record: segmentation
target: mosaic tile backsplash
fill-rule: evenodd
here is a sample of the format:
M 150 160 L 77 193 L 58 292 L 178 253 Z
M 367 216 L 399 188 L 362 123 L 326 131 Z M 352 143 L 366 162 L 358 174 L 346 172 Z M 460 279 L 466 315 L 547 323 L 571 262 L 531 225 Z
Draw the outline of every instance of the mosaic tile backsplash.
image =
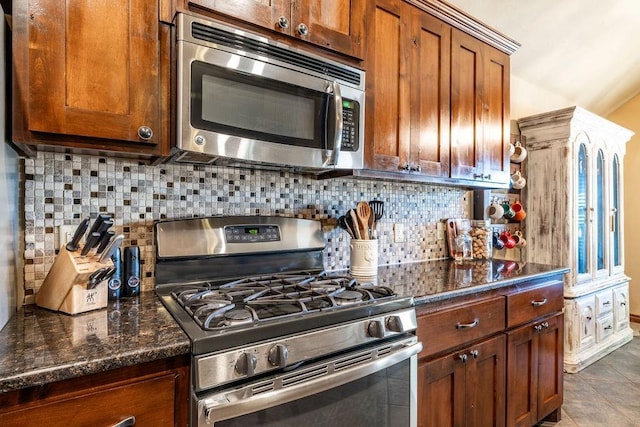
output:
M 141 253 L 143 291 L 154 287 L 154 253 L 153 224 L 155 220 L 217 215 L 277 215 L 321 220 L 336 219 L 359 201 L 382 200 L 385 204 L 385 214 L 378 226 L 379 264 L 393 264 L 446 257 L 446 243 L 437 232 L 437 221 L 451 217 L 469 217 L 469 195 L 465 190 L 453 187 L 348 178 L 327 180 L 318 180 L 290 173 L 193 165 L 167 164 L 152 166 L 132 160 L 86 155 L 39 152 L 35 158 L 24 160 L 24 192 L 25 246 L 24 261 L 25 295 L 30 295 L 38 290 L 56 256 L 59 225 L 77 225 L 85 216 L 106 213 L 115 218 L 114 230 L 125 235 L 124 246 L 139 245 Z M 325 222 L 325 269 L 330 270 L 347 269 L 349 262 L 349 237 L 346 232 Z M 394 243 L 394 224 L 403 224 L 405 232 L 404 243 Z

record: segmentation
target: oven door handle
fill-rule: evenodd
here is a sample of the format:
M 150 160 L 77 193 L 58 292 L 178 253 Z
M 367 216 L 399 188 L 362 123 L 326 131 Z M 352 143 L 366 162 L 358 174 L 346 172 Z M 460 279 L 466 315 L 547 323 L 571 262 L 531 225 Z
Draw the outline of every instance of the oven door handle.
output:
M 327 362 L 279 375 L 272 379 L 264 381 L 260 381 L 238 388 L 233 388 L 204 397 L 199 402 L 198 426 L 212 426 L 215 422 L 230 419 L 272 407 L 328 390 L 359 379 L 387 368 L 417 355 L 422 349 L 422 345 L 414 335 L 404 340 L 399 341 L 393 349 L 389 350 L 389 345 L 384 345 L 361 352 L 356 352 L 347 357 L 339 356 Z M 358 362 L 367 358 L 367 354 L 375 355 L 371 360 Z M 301 377 L 299 381 L 291 379 L 292 375 Z M 325 372 L 314 376 L 315 372 Z M 281 385 L 286 383 L 291 383 L 285 387 Z
M 326 91 L 329 94 L 333 101 L 334 118 L 329 117 L 329 112 L 331 109 L 327 108 L 327 116 L 325 122 L 325 147 L 329 148 L 329 139 L 333 140 L 333 147 L 331 152 L 328 156 L 324 163 L 324 166 L 337 166 L 339 155 L 342 148 L 343 130 L 344 125 L 343 118 L 343 111 L 341 90 L 339 82 L 333 81 L 335 82 L 329 82 Z M 332 119 L 333 123 L 334 134 L 330 136 L 329 133 L 329 124 Z

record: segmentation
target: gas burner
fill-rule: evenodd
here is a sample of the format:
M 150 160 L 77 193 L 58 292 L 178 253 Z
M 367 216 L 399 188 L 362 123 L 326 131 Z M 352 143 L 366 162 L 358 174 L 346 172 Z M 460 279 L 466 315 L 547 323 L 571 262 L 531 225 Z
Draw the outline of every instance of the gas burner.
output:
M 334 296 L 335 301 L 339 305 L 343 305 L 352 304 L 363 301 L 363 294 L 356 290 L 346 290 L 339 293 Z
M 235 309 L 229 311 L 224 314 L 225 323 L 231 325 L 235 324 L 251 322 L 253 318 L 252 313 L 247 309 Z

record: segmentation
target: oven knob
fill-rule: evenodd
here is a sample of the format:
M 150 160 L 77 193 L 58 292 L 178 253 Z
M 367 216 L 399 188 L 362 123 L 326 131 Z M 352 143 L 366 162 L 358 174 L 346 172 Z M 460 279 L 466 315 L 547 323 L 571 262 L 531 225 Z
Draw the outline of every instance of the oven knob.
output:
M 257 363 L 257 358 L 255 354 L 251 353 L 242 353 L 237 360 L 235 365 L 235 369 L 239 374 L 243 375 L 250 376 L 254 374 Z
M 393 315 L 392 316 L 388 316 L 386 319 L 386 328 L 391 331 L 396 332 L 403 332 L 404 330 L 402 322 L 401 316 Z
M 268 358 L 269 362 L 273 365 L 281 368 L 286 366 L 288 357 L 288 348 L 282 344 L 278 344 L 274 346 L 269 350 Z
M 384 338 L 385 336 L 385 328 L 383 322 L 379 320 L 373 320 L 375 321 L 371 321 L 368 325 L 368 332 L 369 336 L 376 338 Z

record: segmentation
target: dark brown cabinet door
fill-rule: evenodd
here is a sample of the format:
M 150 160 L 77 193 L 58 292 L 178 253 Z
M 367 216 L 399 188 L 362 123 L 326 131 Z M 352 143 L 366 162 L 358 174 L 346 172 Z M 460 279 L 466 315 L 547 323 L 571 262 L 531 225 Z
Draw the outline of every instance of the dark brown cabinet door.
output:
M 427 176 L 449 177 L 450 143 L 450 126 L 449 117 L 450 93 L 449 88 L 451 33 L 451 27 L 439 20 L 415 8 L 412 8 L 412 27 L 411 48 L 413 53 L 410 78 L 411 108 L 411 151 L 410 160 L 411 166 Z
M 559 409 L 562 403 L 563 359 L 563 314 L 561 313 L 548 319 L 523 326 L 507 333 L 507 394 L 509 398 L 507 408 L 507 426 L 532 426 L 554 411 Z
M 368 18 L 366 64 L 366 144 L 365 160 L 368 168 L 378 170 L 397 172 L 409 163 L 410 149 L 410 106 L 409 63 L 410 55 L 409 38 L 406 32 L 406 23 L 410 18 L 404 14 L 408 11 L 401 0 L 378 0 L 371 3 L 371 8 L 367 13 Z
M 352 56 L 360 58 L 362 54 L 362 33 L 364 22 L 364 14 L 365 0 L 201 0 L 187 0 L 188 4 L 230 16 L 246 22 L 304 40 L 323 47 Z
M 451 62 L 451 176 L 455 178 L 474 179 L 483 177 L 480 161 L 481 153 L 477 148 L 477 144 L 482 136 L 482 119 L 481 115 L 482 105 L 482 81 L 481 42 L 474 38 L 454 29 L 452 33 Z
M 57 134 L 58 139 L 68 136 L 86 137 L 137 143 L 141 152 L 168 153 L 168 130 L 169 98 L 168 68 L 169 28 L 161 28 L 158 19 L 158 3 L 144 0 L 116 0 L 109 2 L 94 2 L 89 6 L 85 1 L 34 0 L 16 5 L 14 12 L 14 51 L 16 55 L 16 83 L 14 87 L 18 109 L 24 112 L 17 120 L 16 136 L 19 142 L 30 137 L 26 132 Z
M 449 91 L 450 41 L 451 27 L 414 7 L 398 0 L 378 0 L 368 15 L 366 66 L 367 76 L 367 145 L 366 161 L 369 168 L 383 171 L 415 173 L 441 177 L 449 177 Z
M 304 0 L 292 2 L 292 35 L 296 37 L 313 43 L 354 57 L 361 58 L 363 54 L 363 36 L 365 0 Z M 308 32 L 303 34 L 304 25 L 308 28 Z
M 484 179 L 492 182 L 509 183 L 510 160 L 508 156 L 508 146 L 510 139 L 509 106 L 510 98 L 509 86 L 510 72 L 510 59 L 507 55 L 487 45 L 482 45 L 483 69 L 482 114 L 481 160 Z
M 466 395 L 465 391 L 466 363 L 462 361 L 462 357 L 469 357 L 463 352 L 443 356 L 432 361 L 421 364 L 418 369 L 418 425 L 422 427 L 441 426 L 460 426 L 465 424 L 465 403 Z
M 509 56 L 460 31 L 453 29 L 452 33 L 451 62 L 451 176 L 455 178 L 475 180 L 490 183 L 507 184 L 509 180 L 509 163 L 507 146 L 509 139 Z
M 423 426 L 503 426 L 505 409 L 505 335 L 499 335 L 461 351 L 452 353 L 421 364 L 418 370 L 418 425 Z
M 538 360 L 539 369 L 538 372 L 538 421 L 555 411 L 560 409 L 563 399 L 563 371 L 564 339 L 564 315 L 561 313 L 545 321 L 546 322 L 538 336 L 539 343 Z
M 223 14 L 238 18 L 250 23 L 263 27 L 275 30 L 286 34 L 290 34 L 291 15 L 290 0 L 192 0 L 188 0 L 188 4 L 203 8 Z

